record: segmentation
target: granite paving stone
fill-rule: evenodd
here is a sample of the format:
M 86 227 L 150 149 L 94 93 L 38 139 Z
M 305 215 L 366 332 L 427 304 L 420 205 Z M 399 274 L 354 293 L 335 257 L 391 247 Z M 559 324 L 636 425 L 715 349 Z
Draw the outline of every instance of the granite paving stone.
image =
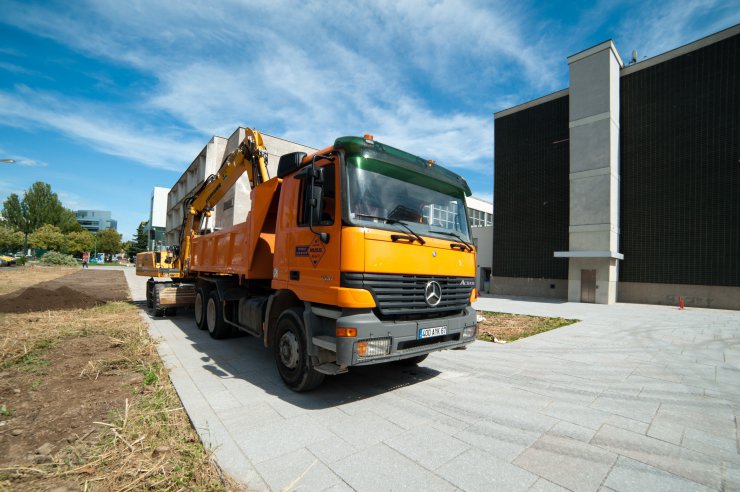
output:
M 566 492 L 569 490 L 540 477 L 530 488 L 528 492 Z
M 516 298 L 481 297 L 474 306 L 483 310 L 578 319 L 582 322 L 505 345 L 477 342 L 464 351 L 434 352 L 416 369 L 391 364 L 354 368 L 344 375 L 327 379 L 324 385 L 311 393 L 297 394 L 285 388 L 277 373 L 272 354 L 251 336 L 216 341 L 194 325 L 191 310 L 181 309 L 176 317 L 156 318 L 142 310 L 141 315 L 158 341 L 157 349 L 185 408 L 203 442 L 212 448 L 220 467 L 252 490 L 279 490 L 301 477 L 293 488 L 309 490 L 561 490 L 703 490 L 740 490 L 740 431 L 737 421 L 740 399 L 740 312 L 628 304 L 600 305 Z M 136 277 L 130 267 L 124 270 L 133 300 L 143 305 L 146 277 Z
M 652 492 L 674 492 L 711 491 L 712 489 L 695 482 L 687 480 L 654 467 L 625 457 L 619 457 L 616 463 L 605 480 L 604 485 L 618 491 L 627 490 L 648 490 Z
M 255 466 L 271 490 L 312 491 L 323 490 L 340 484 L 344 482 L 315 456 L 306 449 L 302 448 L 259 464 Z
M 705 485 L 712 488 L 719 489 L 721 484 L 721 462 L 713 458 L 663 441 L 608 425 L 604 425 L 592 440 L 592 444 L 682 477 Z
M 429 470 L 434 470 L 445 463 L 451 460 L 471 447 L 470 445 L 448 434 L 433 428 L 417 427 L 412 430 L 408 431 L 384 441 L 388 445 Z
M 497 491 L 526 490 L 533 485 L 539 477 L 507 462 L 494 457 L 478 449 L 470 449 L 449 462 L 438 469 L 437 473 L 451 483 L 463 490 L 476 491 Z
M 617 455 L 594 446 L 567 438 L 546 434 L 514 460 L 514 464 L 561 486 L 574 491 L 594 491 L 598 488 L 616 460 Z
M 356 490 L 373 490 L 382 489 L 402 491 L 406 490 L 411 491 L 423 490 L 436 491 L 452 491 L 456 488 L 452 483 L 429 471 L 397 451 L 382 443 L 373 446 L 334 463 L 333 470 L 351 487 Z

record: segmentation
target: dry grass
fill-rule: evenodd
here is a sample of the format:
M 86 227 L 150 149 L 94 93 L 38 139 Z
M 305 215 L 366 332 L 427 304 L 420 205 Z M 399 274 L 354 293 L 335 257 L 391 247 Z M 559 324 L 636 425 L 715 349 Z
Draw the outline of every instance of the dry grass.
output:
M 510 342 L 572 324 L 580 321 L 573 319 L 567 319 L 556 317 L 542 317 L 483 311 L 477 313 L 486 319 L 478 324 L 478 339 L 485 341 L 501 341 Z
M 200 442 L 162 365 L 146 327 L 134 305 L 119 302 L 88 309 L 72 311 L 53 311 L 22 314 L 0 314 L 0 367 L 7 371 L 18 369 L 27 361 L 40 360 L 56 346 L 79 337 L 100 337 L 117 350 L 115 358 L 106 360 L 91 359 L 80 374 L 68 375 L 72 382 L 112 372 L 140 377 L 140 382 L 104 421 L 81 423 L 94 428 L 54 454 L 52 463 L 34 464 L 20 462 L 15 466 L 0 468 L 0 489 L 27 490 L 44 490 L 72 482 L 82 490 L 241 490 L 237 483 L 222 474 L 213 462 L 211 455 Z M 36 280 L 55 276 L 44 271 Z M 57 276 L 63 275 L 62 269 L 56 269 Z
M 34 265 L 28 265 L 23 267 L 6 267 L 0 270 L 0 278 L 3 280 L 0 283 L 0 295 L 6 294 L 38 283 L 56 279 L 79 270 L 78 268 L 68 267 L 49 267 Z

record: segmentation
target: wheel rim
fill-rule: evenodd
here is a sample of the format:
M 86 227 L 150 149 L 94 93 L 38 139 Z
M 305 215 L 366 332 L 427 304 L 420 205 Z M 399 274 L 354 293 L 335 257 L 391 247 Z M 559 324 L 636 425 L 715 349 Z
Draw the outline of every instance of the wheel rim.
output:
M 279 352 L 281 363 L 284 366 L 289 369 L 295 369 L 298 365 L 300 354 L 299 342 L 294 333 L 290 332 L 286 332 L 281 336 L 279 343 Z
M 195 299 L 194 306 L 194 313 L 195 319 L 197 324 L 201 324 L 203 320 L 203 300 L 202 296 L 200 292 L 198 292 Z
M 208 329 L 211 333 L 214 331 L 216 322 L 216 303 L 212 298 L 208 300 L 206 315 L 206 320 Z

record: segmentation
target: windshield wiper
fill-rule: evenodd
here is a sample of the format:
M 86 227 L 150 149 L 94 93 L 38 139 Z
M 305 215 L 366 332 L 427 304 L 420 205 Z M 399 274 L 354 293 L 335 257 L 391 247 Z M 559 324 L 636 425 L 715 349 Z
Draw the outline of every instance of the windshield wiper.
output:
M 383 217 L 366 214 L 359 213 L 355 213 L 355 216 L 368 218 L 380 220 L 384 221 L 389 224 L 397 224 L 401 226 L 405 229 L 417 239 L 421 245 L 424 245 L 426 241 L 409 227 L 406 223 L 397 219 L 387 218 L 389 217 Z
M 445 231 L 438 231 L 434 230 L 429 232 L 454 237 L 457 239 L 467 247 L 468 251 L 472 251 L 474 250 L 473 246 L 472 246 L 464 240 L 461 236 L 456 233 Z

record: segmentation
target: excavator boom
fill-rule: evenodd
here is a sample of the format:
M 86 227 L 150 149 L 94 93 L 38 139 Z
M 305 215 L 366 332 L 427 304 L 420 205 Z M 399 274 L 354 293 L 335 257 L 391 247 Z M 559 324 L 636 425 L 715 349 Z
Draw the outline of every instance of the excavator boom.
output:
M 252 188 L 269 179 L 267 168 L 267 152 L 261 135 L 258 131 L 247 128 L 245 132 L 245 137 L 238 147 L 226 157 L 218 171 L 207 179 L 184 203 L 184 215 L 183 224 L 180 234 L 180 244 L 179 253 L 175 262 L 179 271 L 179 278 L 187 277 L 189 273 L 189 260 L 193 238 L 198 235 L 204 218 L 210 216 L 212 211 L 215 206 L 235 184 L 246 171 Z
M 246 128 L 244 138 L 237 148 L 226 156 L 217 172 L 206 179 L 183 203 L 183 219 L 178 246 L 173 252 L 157 251 L 142 252 L 137 255 L 137 274 L 157 278 L 168 277 L 174 279 L 182 279 L 192 276 L 189 268 L 192 240 L 199 234 L 204 218 L 209 217 L 216 205 L 236 183 L 246 171 L 252 188 L 268 180 L 269 176 L 267 169 L 267 152 L 261 135 L 257 130 Z

